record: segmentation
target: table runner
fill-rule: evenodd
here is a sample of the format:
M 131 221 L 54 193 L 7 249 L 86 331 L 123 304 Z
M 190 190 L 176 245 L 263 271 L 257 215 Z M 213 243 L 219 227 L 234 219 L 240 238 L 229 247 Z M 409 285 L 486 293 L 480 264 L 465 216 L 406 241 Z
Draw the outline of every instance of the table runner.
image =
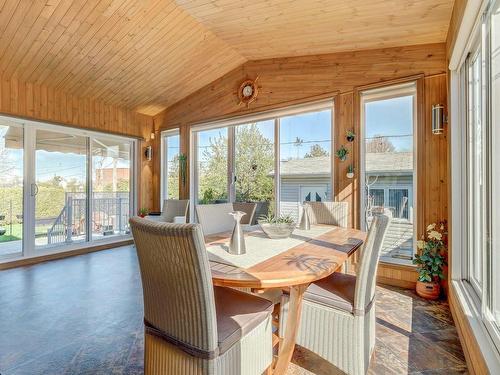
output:
M 291 237 L 284 239 L 270 239 L 258 228 L 256 231 L 254 226 L 253 231 L 245 233 L 246 254 L 240 255 L 232 255 L 227 252 L 229 241 L 221 241 L 207 246 L 210 261 L 212 261 L 242 268 L 249 268 L 263 261 L 328 232 L 337 229 L 332 226 L 311 226 L 310 230 L 305 230 L 295 229 Z

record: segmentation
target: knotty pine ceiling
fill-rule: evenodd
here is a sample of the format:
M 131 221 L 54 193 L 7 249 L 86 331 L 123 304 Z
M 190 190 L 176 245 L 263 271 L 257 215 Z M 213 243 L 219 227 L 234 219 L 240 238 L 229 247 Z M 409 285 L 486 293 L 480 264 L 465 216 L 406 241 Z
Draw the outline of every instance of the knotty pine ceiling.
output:
M 0 72 L 4 80 L 14 79 L 48 86 L 82 97 L 88 97 L 150 115 L 154 115 L 245 62 L 249 60 L 275 57 L 294 56 L 438 42 L 445 41 L 454 0 L 176 0 L 0 0 Z

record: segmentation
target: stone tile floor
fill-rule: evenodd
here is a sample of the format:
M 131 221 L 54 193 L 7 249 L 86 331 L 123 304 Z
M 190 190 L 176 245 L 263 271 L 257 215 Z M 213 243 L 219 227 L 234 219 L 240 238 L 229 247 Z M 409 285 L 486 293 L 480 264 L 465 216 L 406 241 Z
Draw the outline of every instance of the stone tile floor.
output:
M 133 247 L 124 247 L 119 249 L 104 251 L 23 268 L 0 271 L 0 371 L 1 375 L 77 374 L 143 374 L 142 295 L 139 272 Z M 427 302 L 410 291 L 392 287 L 379 286 L 377 290 L 377 340 L 376 351 L 369 370 L 369 374 L 467 374 L 463 352 L 446 302 Z M 338 370 L 311 352 L 298 348 L 288 371 L 289 375 L 316 374 L 337 374 Z

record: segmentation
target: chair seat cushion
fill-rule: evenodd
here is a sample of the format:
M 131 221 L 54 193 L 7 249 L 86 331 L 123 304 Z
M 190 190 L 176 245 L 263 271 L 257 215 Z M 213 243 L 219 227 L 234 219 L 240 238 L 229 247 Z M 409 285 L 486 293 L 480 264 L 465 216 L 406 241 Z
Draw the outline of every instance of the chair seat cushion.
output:
M 219 354 L 224 353 L 248 333 L 269 317 L 273 310 L 273 303 L 265 299 L 243 292 L 229 288 L 219 287 L 214 287 L 215 303 L 216 307 L 218 339 Z
M 335 273 L 310 285 L 304 295 L 305 300 L 317 303 L 326 306 L 352 313 L 354 312 L 354 300 L 356 281 L 356 277 L 351 275 L 335 272 Z

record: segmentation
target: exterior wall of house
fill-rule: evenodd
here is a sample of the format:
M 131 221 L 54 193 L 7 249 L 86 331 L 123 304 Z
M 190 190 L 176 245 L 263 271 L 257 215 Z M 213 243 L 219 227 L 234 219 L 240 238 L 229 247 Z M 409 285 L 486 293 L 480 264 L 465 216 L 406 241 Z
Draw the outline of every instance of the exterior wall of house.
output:
M 285 178 L 287 177 L 281 179 L 280 195 L 280 212 L 283 214 L 292 216 L 297 222 L 299 219 L 299 208 L 300 204 L 304 199 L 303 195 L 304 195 L 308 192 L 324 191 L 324 196 L 323 200 L 331 200 L 332 192 L 330 179 L 326 177 L 320 178 Z

